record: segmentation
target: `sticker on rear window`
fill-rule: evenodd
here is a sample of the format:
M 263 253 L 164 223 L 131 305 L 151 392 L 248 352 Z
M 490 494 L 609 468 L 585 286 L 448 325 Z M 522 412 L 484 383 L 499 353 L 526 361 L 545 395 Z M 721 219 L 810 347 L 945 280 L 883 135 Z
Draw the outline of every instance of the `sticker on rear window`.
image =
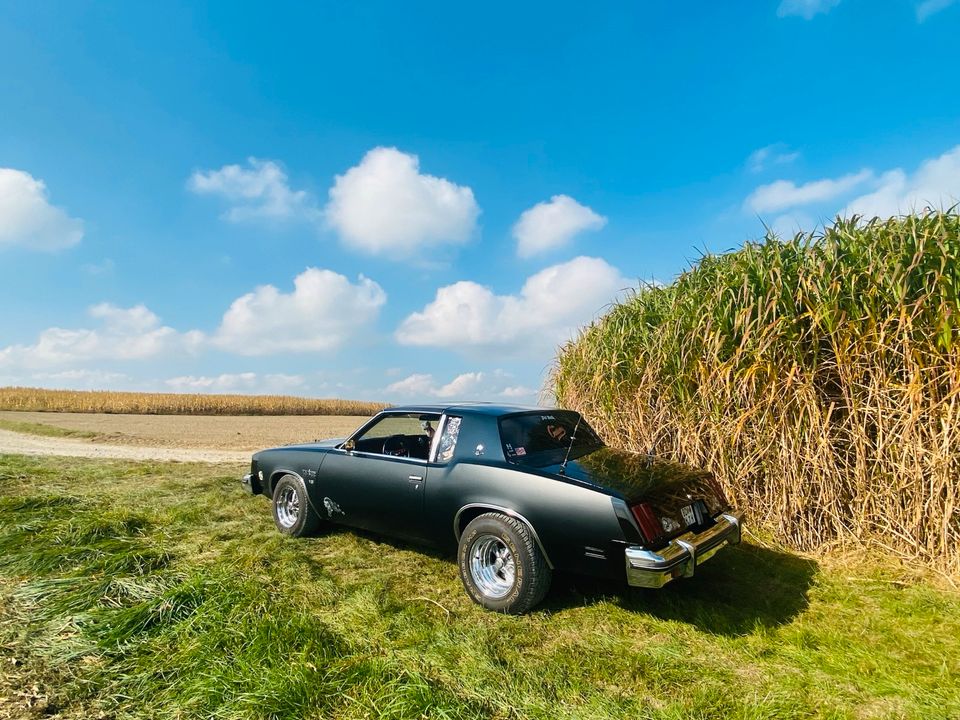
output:
M 520 456 L 524 456 L 526 453 L 526 451 L 524 447 L 517 447 L 516 450 L 516 455 Z

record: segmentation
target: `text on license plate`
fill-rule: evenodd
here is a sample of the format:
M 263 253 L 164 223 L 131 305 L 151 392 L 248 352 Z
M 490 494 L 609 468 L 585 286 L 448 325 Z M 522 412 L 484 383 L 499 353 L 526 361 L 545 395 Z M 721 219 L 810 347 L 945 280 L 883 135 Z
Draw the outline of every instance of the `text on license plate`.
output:
M 681 513 L 685 523 L 689 526 L 696 523 L 696 514 L 694 510 L 694 506 L 692 505 L 683 506 L 681 509 Z

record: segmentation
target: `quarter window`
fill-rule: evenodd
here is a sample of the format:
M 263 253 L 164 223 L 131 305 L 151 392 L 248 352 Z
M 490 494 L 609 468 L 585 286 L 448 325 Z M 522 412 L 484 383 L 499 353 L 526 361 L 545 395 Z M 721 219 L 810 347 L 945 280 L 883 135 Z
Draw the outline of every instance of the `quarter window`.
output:
M 444 425 L 444 428 L 440 438 L 437 450 L 436 462 L 443 463 L 447 462 L 453 457 L 459 433 L 462 417 L 456 417 L 448 416 Z

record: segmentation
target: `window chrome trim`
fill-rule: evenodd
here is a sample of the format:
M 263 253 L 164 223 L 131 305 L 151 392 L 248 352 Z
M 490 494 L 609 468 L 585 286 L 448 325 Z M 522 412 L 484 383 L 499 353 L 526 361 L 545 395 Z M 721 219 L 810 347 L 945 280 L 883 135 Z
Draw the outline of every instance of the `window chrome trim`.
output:
M 454 534 L 457 542 L 459 543 L 461 533 L 459 527 L 459 520 L 463 512 L 469 509 L 476 508 L 481 508 L 503 513 L 520 521 L 526 526 L 533 536 L 535 543 L 542 553 L 549 568 L 553 571 L 554 567 L 534 527 L 526 517 L 511 509 L 501 506 L 485 503 L 470 503 L 460 508 L 457 512 L 454 519 Z
M 447 416 L 446 412 L 441 414 L 441 415 L 434 433 L 428 455 L 428 462 L 435 463 L 441 437 L 446 426 Z
M 354 451 L 350 454 L 357 456 L 378 459 L 387 459 L 406 462 L 406 463 L 427 464 L 428 461 L 420 458 L 390 455 L 391 454 L 374 453 L 363 451 Z

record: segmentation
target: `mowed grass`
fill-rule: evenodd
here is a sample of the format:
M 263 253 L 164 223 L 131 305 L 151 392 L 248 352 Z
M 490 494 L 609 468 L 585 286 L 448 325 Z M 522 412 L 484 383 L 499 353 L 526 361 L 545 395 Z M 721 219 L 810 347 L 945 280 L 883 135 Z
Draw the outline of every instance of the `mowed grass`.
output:
M 48 424 L 18 421 L 0 418 L 0 429 L 20 433 L 50 437 L 62 437 L 84 439 L 91 439 L 97 437 L 98 433 L 90 431 L 76 430 L 54 426 Z
M 627 592 L 558 579 L 543 608 L 523 617 L 498 616 L 473 605 L 462 592 L 453 560 L 446 553 L 425 551 L 371 536 L 337 530 L 307 541 L 283 538 L 274 530 L 266 500 L 243 495 L 237 479 L 243 467 L 111 462 L 1 456 L 0 461 L 0 717 L 321 718 L 849 718 L 894 717 L 943 718 L 960 716 L 960 597 L 927 581 L 904 582 L 897 571 L 872 564 L 818 562 L 777 549 L 748 543 L 720 554 L 695 578 L 655 592 Z

